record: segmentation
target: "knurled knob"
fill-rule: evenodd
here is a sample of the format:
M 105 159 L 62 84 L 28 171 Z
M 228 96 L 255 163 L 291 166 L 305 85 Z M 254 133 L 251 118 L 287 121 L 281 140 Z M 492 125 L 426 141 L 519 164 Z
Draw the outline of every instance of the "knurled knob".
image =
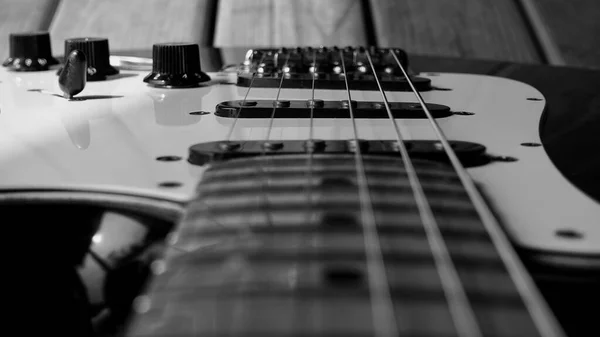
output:
M 65 57 L 75 50 L 79 50 L 85 54 L 87 61 L 87 81 L 100 81 L 105 80 L 107 76 L 118 74 L 119 70 L 110 65 L 109 39 L 103 38 L 83 37 L 85 38 L 73 38 L 65 40 Z
M 13 33 L 9 35 L 9 57 L 4 61 L 2 65 L 16 71 L 40 71 L 47 70 L 51 66 L 59 63 L 52 55 L 49 32 L 40 31 L 40 32 Z
M 148 83 L 150 86 L 162 88 L 182 88 L 197 87 L 203 82 L 209 81 L 210 77 L 205 73 L 201 71 L 199 45 L 190 43 L 166 43 L 162 44 L 153 44 L 153 61 L 152 72 L 144 78 L 144 82 Z

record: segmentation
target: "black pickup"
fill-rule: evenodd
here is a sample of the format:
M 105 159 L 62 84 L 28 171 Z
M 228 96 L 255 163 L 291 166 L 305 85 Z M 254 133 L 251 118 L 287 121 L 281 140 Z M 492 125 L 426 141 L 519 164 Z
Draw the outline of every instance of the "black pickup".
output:
M 351 118 L 348 100 L 335 101 L 313 100 L 245 100 L 247 101 L 238 100 L 236 101 L 227 101 L 217 104 L 215 111 L 215 115 L 220 117 L 233 118 L 273 118 L 277 119 L 290 118 L 332 118 Z M 364 118 L 373 119 L 389 118 L 386 107 L 382 102 L 358 101 L 353 100 L 352 104 L 354 117 L 360 119 Z M 414 119 L 426 119 L 427 116 L 418 102 L 389 102 L 390 108 L 393 118 Z M 454 114 L 448 106 L 428 103 L 427 107 L 431 113 L 433 118 L 440 118 L 452 116 Z
M 202 165 L 226 161 L 239 158 L 290 155 L 306 155 L 312 153 L 316 155 L 336 156 L 351 154 L 357 150 L 357 143 L 353 140 L 316 140 L 305 140 L 267 141 L 263 140 L 249 141 L 220 141 L 195 144 L 189 148 L 188 162 L 195 165 Z M 480 144 L 462 141 L 450 141 L 451 146 L 463 164 L 468 167 L 483 165 L 490 162 L 492 158 L 486 154 L 486 147 Z M 447 155 L 440 143 L 432 140 L 412 140 L 404 142 L 410 157 L 441 162 L 447 162 Z M 361 151 L 361 155 L 370 156 L 396 157 L 400 156 L 397 140 L 358 140 Z

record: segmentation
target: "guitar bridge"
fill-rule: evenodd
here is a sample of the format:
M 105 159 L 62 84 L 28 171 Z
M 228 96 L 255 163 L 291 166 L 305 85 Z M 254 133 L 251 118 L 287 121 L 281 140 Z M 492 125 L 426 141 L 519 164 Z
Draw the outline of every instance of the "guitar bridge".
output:
M 349 47 L 342 49 L 336 47 L 330 48 L 323 47 L 316 49 L 309 47 L 290 49 L 254 49 L 247 52 L 245 60 L 238 75 L 237 85 L 242 87 L 279 88 L 311 89 L 314 83 L 314 89 L 346 89 L 346 77 L 348 81 L 348 88 L 352 90 L 379 90 L 375 78 L 375 73 L 381 83 L 383 90 L 394 91 L 411 91 L 411 87 L 403 75 L 398 62 L 406 69 L 408 68 L 408 57 L 403 50 L 396 48 L 357 48 Z M 410 76 L 418 91 L 427 91 L 432 90 L 431 81 L 426 78 Z M 367 56 L 367 51 L 371 57 L 371 63 Z

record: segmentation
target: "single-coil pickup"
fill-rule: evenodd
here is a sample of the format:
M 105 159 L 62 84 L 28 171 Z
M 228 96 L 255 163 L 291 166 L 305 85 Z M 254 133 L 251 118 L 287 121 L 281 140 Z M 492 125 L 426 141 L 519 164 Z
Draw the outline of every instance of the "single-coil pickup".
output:
M 360 146 L 360 155 L 380 157 L 400 157 L 397 140 L 361 140 L 357 142 L 353 140 L 273 140 L 267 141 L 263 140 L 243 141 L 221 141 L 195 144 L 189 148 L 188 162 L 195 165 L 202 165 L 244 158 L 255 158 L 269 156 L 296 158 L 300 166 L 304 165 L 309 154 L 317 156 L 325 156 L 333 160 L 332 164 L 341 157 L 354 154 Z M 404 142 L 410 157 L 441 162 L 447 162 L 447 155 L 440 142 L 431 140 L 412 140 Z M 482 144 L 460 141 L 450 141 L 453 150 L 465 166 L 476 166 L 488 163 L 490 159 L 486 153 L 486 149 Z
M 373 119 L 390 118 L 384 103 L 371 101 L 354 101 L 349 104 L 348 100 L 335 101 L 315 100 L 238 100 L 223 102 L 217 105 L 215 115 L 228 118 L 335 118 L 350 118 L 350 105 L 351 104 L 354 118 L 364 118 Z M 389 107 L 394 118 L 411 119 L 426 119 L 427 117 L 419 103 L 413 102 L 390 102 Z M 448 106 L 428 103 L 428 108 L 434 118 L 440 118 L 447 117 L 453 114 Z

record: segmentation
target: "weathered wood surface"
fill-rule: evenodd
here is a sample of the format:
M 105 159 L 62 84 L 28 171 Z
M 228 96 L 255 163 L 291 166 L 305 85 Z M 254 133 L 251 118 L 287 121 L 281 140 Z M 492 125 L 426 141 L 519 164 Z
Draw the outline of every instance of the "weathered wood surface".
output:
M 377 44 L 381 46 L 400 46 L 412 53 L 535 63 L 543 63 L 600 68 L 600 2 L 595 0 L 329 0 L 143 0 L 0 0 L 0 58 L 8 56 L 8 33 L 51 29 L 54 53 L 61 55 L 65 38 L 84 36 L 104 36 L 110 39 L 111 49 L 115 51 L 149 49 L 154 42 L 191 41 L 203 45 L 236 46 L 354 45 Z
M 286 46 L 309 45 L 365 45 L 367 41 L 367 30 L 363 15 L 362 1 L 358 0 L 306 0 L 302 1 L 294 0 L 220 0 L 215 35 L 215 46 Z
M 377 39 L 380 46 L 400 46 L 413 53 L 471 58 L 498 59 L 522 62 L 538 62 L 540 59 L 533 40 L 514 2 L 503 0 L 407 0 L 402 1 L 370 0 Z
M 555 48 L 557 53 L 555 57 L 558 64 L 586 67 L 600 68 L 600 2 L 596 0 L 572 0 L 568 1 L 558 0 L 521 0 L 526 4 L 530 3 L 533 14 L 532 23 L 536 23 L 535 19 L 536 13 L 539 18 L 539 27 L 534 26 L 538 34 L 546 34 L 549 39 L 550 48 Z M 553 63 L 552 54 L 548 60 Z
M 46 30 L 50 24 L 54 15 L 55 9 L 60 0 L 0 0 L 0 57 L 3 59 L 8 56 L 9 41 L 8 37 L 10 33 L 33 31 Z
M 194 42 L 203 45 L 210 44 L 213 22 L 211 18 L 214 12 L 215 0 L 129 0 L 125 1 L 117 0 L 62 0 L 51 27 L 51 32 L 53 40 L 53 47 L 62 52 L 64 39 L 73 37 L 90 36 L 107 37 L 110 41 L 110 50 L 150 49 L 153 43 L 168 42 Z

